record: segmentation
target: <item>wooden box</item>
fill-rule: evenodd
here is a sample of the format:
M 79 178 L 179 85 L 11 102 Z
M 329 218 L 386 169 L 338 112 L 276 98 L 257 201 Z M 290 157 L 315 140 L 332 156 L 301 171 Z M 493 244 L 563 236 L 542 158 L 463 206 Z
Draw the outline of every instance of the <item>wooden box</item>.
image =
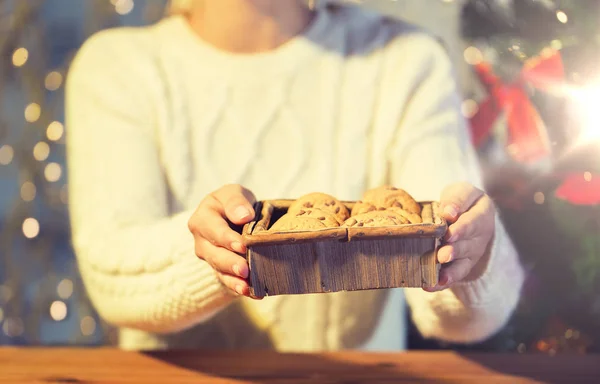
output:
M 337 227 L 308 231 L 286 232 L 269 232 L 270 225 L 286 213 L 293 200 L 271 200 L 259 202 L 256 206 L 256 219 L 243 227 L 243 238 L 248 250 L 246 255 L 250 271 L 250 292 L 257 297 L 287 294 L 300 294 L 405 287 L 434 287 L 438 280 L 439 266 L 436 255 L 440 242 L 446 231 L 448 225 L 438 213 L 438 204 L 434 202 L 421 202 L 423 223 L 384 227 Z M 350 211 L 354 202 L 344 202 Z

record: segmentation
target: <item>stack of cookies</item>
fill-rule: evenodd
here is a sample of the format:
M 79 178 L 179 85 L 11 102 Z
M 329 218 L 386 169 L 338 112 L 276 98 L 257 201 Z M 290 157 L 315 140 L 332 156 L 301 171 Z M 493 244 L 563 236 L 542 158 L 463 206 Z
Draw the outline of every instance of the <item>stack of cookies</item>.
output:
M 389 186 L 384 186 L 367 191 L 360 202 L 355 203 L 351 211 L 340 201 L 334 197 L 324 193 L 311 193 L 303 196 L 291 204 L 287 213 L 278 220 L 271 226 L 270 231 L 276 232 L 312 230 L 336 227 L 367 227 L 390 226 L 421 223 L 421 206 L 404 190 Z

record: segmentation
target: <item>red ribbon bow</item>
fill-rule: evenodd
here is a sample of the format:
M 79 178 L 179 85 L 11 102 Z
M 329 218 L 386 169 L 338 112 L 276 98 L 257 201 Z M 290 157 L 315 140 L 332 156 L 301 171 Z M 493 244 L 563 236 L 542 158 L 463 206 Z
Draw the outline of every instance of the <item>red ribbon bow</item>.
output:
M 525 90 L 525 84 L 529 84 L 539 89 L 548 90 L 553 86 L 562 82 L 564 78 L 564 69 L 562 60 L 559 52 L 547 49 L 540 56 L 527 60 L 518 78 L 509 84 L 504 84 L 500 78 L 494 74 L 490 64 L 482 62 L 474 66 L 477 74 L 489 95 L 479 106 L 477 113 L 470 119 L 473 143 L 477 148 L 489 139 L 494 124 L 502 111 L 507 117 L 508 136 L 507 149 L 511 157 L 515 160 L 522 163 L 531 163 L 543 158 L 550 154 L 550 147 L 546 127 L 537 110 L 530 100 Z
M 587 172 L 577 172 L 569 174 L 555 192 L 556 197 L 576 205 L 600 205 L 600 175 Z

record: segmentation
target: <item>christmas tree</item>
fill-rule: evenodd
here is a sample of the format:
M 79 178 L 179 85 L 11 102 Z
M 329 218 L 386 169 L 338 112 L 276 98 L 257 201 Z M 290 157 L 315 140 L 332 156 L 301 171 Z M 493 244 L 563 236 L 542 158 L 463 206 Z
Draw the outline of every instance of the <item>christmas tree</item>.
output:
M 84 40 L 98 30 L 122 24 L 135 25 L 154 21 L 162 15 L 166 1 L 134 2 L 130 0 L 92 0 L 88 1 L 54 0 L 0 0 L 0 284 L 0 345 L 47 344 L 100 344 L 110 342 L 108 328 L 103 325 L 88 300 L 80 280 L 71 246 L 67 204 L 64 138 L 67 129 L 64 125 L 64 84 L 70 62 Z

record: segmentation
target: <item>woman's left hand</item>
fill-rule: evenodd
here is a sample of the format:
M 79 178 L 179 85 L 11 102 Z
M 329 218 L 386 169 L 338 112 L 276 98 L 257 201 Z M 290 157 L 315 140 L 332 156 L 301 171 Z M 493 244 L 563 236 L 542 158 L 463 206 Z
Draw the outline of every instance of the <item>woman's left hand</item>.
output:
M 432 288 L 425 288 L 430 292 L 440 291 L 450 287 L 454 283 L 462 281 L 471 281 L 481 276 L 487 265 L 489 257 L 489 248 L 494 237 L 495 229 L 495 217 L 496 211 L 492 200 L 482 191 L 467 183 L 458 183 L 448 186 L 442 193 L 440 204 L 440 211 L 449 225 L 442 247 L 438 250 L 437 259 L 442 264 L 438 285 Z

